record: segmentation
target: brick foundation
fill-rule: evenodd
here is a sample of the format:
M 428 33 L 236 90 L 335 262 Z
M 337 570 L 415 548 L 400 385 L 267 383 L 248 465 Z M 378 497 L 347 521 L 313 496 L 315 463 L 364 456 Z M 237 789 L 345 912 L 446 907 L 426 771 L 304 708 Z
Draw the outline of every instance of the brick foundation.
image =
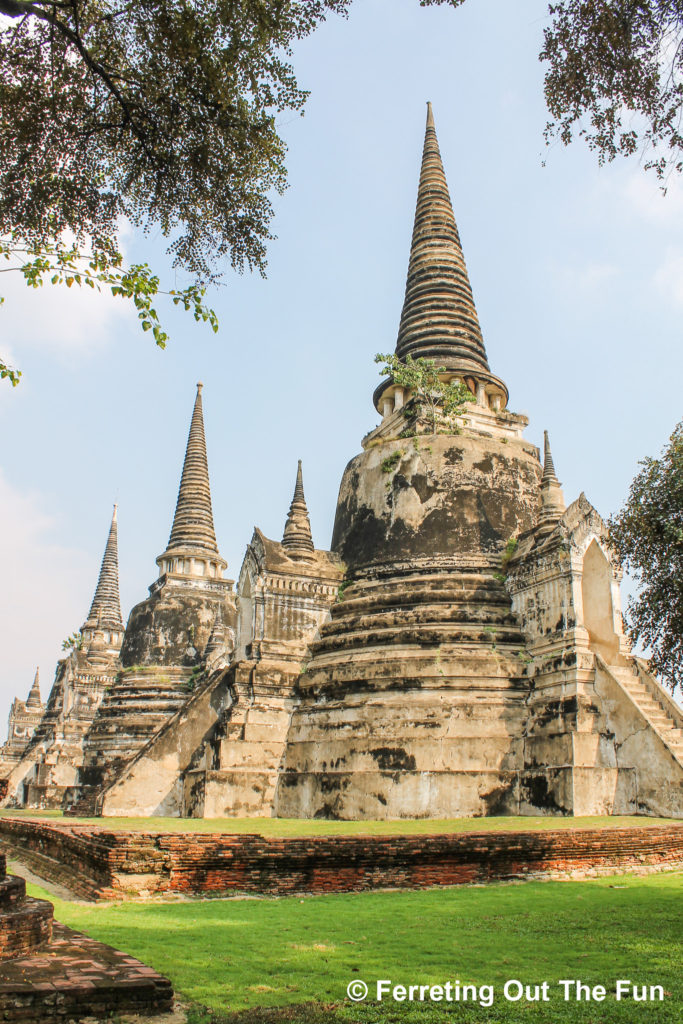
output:
M 170 1010 L 173 996 L 171 982 L 134 958 L 53 922 L 53 907 L 49 902 L 26 897 L 25 879 L 6 875 L 6 856 L 0 853 L 0 1021 L 15 1024 L 46 1024 L 85 1019 L 109 1019 L 114 1012 L 160 1014 Z
M 49 1024 L 74 1020 L 110 1019 L 112 1014 L 123 1012 L 153 1015 L 165 1013 L 171 1009 L 173 996 L 171 982 L 136 959 L 55 923 L 53 941 L 38 954 L 4 963 L 0 970 L 0 1021 L 15 1024 Z
M 0 839 L 37 873 L 62 883 L 83 897 L 94 899 L 120 899 L 125 896 L 173 894 L 214 895 L 244 893 L 276 895 L 354 891 L 395 887 L 415 888 L 512 879 L 572 872 L 593 872 L 674 866 L 683 862 L 683 825 L 593 828 L 406 836 L 323 836 L 299 838 L 282 838 L 214 833 L 157 833 L 116 830 L 103 827 L 8 818 L 0 819 Z
M 53 910 L 51 903 L 26 897 L 25 892 L 25 883 L 23 879 L 6 875 L 6 860 L 4 855 L 0 853 L 0 962 L 29 954 L 51 939 Z

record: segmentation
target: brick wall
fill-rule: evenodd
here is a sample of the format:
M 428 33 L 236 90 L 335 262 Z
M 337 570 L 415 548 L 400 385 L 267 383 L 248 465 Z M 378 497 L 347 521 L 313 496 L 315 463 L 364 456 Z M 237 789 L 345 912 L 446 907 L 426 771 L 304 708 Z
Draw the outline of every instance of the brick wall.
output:
M 672 865 L 683 862 L 683 824 L 653 826 L 409 836 L 350 836 L 281 838 L 213 833 L 168 833 L 126 832 L 98 826 L 0 818 L 0 840 L 38 873 L 66 884 L 79 895 L 91 898 L 121 898 L 126 895 L 175 893 L 206 894 L 261 893 L 275 895 L 353 891 L 394 887 L 414 888 L 520 878 L 531 875 Z

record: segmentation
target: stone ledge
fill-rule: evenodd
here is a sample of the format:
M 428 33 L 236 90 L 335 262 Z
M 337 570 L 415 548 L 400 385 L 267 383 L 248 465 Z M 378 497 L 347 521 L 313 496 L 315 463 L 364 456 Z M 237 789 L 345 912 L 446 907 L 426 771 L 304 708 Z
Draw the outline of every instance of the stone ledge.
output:
M 320 836 L 296 838 L 270 838 L 257 835 L 214 833 L 159 833 L 118 830 L 94 825 L 71 825 L 0 818 L 0 837 L 37 873 L 59 882 L 91 899 L 123 899 L 143 896 L 264 894 L 271 895 L 355 891 L 388 888 L 416 888 L 575 874 L 594 874 L 614 871 L 673 868 L 683 862 L 683 824 L 531 831 L 381 836 Z
M 48 1024 L 86 1017 L 105 1018 L 114 1013 L 131 1012 L 153 1015 L 171 1012 L 173 994 L 170 981 L 136 959 L 63 926 L 54 924 L 53 943 L 33 955 L 3 963 L 0 967 L 0 1021 L 10 1024 Z

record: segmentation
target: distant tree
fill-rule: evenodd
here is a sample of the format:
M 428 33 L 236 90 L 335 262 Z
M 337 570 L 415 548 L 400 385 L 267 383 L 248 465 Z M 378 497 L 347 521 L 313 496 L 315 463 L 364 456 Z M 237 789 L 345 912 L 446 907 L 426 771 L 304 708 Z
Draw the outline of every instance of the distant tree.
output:
M 674 690 L 683 683 L 683 422 L 677 426 L 659 459 L 647 458 L 641 464 L 642 468 L 631 484 L 629 495 L 622 509 L 608 522 L 610 542 L 625 568 L 634 576 L 640 587 L 637 597 L 629 600 L 625 622 L 626 629 L 632 640 L 649 648 L 651 667 Z
M 461 415 L 468 403 L 474 401 L 474 397 L 465 384 L 456 380 L 445 381 L 444 376 L 448 371 L 444 368 L 436 366 L 435 360 L 420 357 L 414 360 L 409 354 L 403 362 L 395 353 L 379 354 L 375 355 L 375 362 L 383 364 L 380 375 L 389 376 L 394 383 L 407 389 L 417 405 L 425 409 L 432 433 L 436 433 L 440 418 L 453 427 L 457 416 Z

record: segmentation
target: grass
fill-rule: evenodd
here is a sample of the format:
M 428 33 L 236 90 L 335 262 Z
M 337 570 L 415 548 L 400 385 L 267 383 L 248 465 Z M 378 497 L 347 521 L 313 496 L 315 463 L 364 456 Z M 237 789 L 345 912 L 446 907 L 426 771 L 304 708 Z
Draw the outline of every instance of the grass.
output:
M 565 828 L 619 827 L 634 825 L 641 827 L 679 823 L 681 819 L 667 819 L 638 816 L 551 817 L 535 817 L 513 816 L 445 819 L 441 820 L 425 819 L 362 821 L 348 821 L 266 818 L 238 818 L 208 819 L 153 817 L 129 817 L 93 818 L 65 817 L 61 811 L 47 811 L 2 809 L 0 817 L 25 817 L 101 826 L 110 829 L 179 832 L 212 832 L 241 834 L 246 833 L 280 837 L 293 836 L 374 834 L 379 835 L 427 834 L 491 831 L 517 831 Z
M 164 903 L 79 904 L 53 898 L 57 919 L 128 952 L 170 977 L 178 995 L 191 1003 L 191 1024 L 254 1024 L 267 1021 L 273 1024 L 507 1024 L 672 1024 L 679 1021 L 683 989 L 680 967 L 683 873 L 664 873 L 640 877 L 620 876 L 576 882 L 554 882 L 274 899 L 210 900 Z M 443 984 L 448 980 L 493 985 L 496 999 L 490 1008 L 475 1002 L 449 1004 L 396 1002 L 352 1004 L 345 996 L 347 983 L 358 977 L 373 987 L 377 979 L 391 979 L 393 984 Z M 641 984 L 662 984 L 668 994 L 663 1002 L 615 1001 L 615 981 L 620 978 Z M 550 1002 L 508 1003 L 502 996 L 503 984 L 512 977 L 530 985 L 549 981 Z M 608 989 L 605 1002 L 563 1002 L 558 979 L 576 979 Z M 47 896 L 38 886 L 30 886 L 32 895 Z

